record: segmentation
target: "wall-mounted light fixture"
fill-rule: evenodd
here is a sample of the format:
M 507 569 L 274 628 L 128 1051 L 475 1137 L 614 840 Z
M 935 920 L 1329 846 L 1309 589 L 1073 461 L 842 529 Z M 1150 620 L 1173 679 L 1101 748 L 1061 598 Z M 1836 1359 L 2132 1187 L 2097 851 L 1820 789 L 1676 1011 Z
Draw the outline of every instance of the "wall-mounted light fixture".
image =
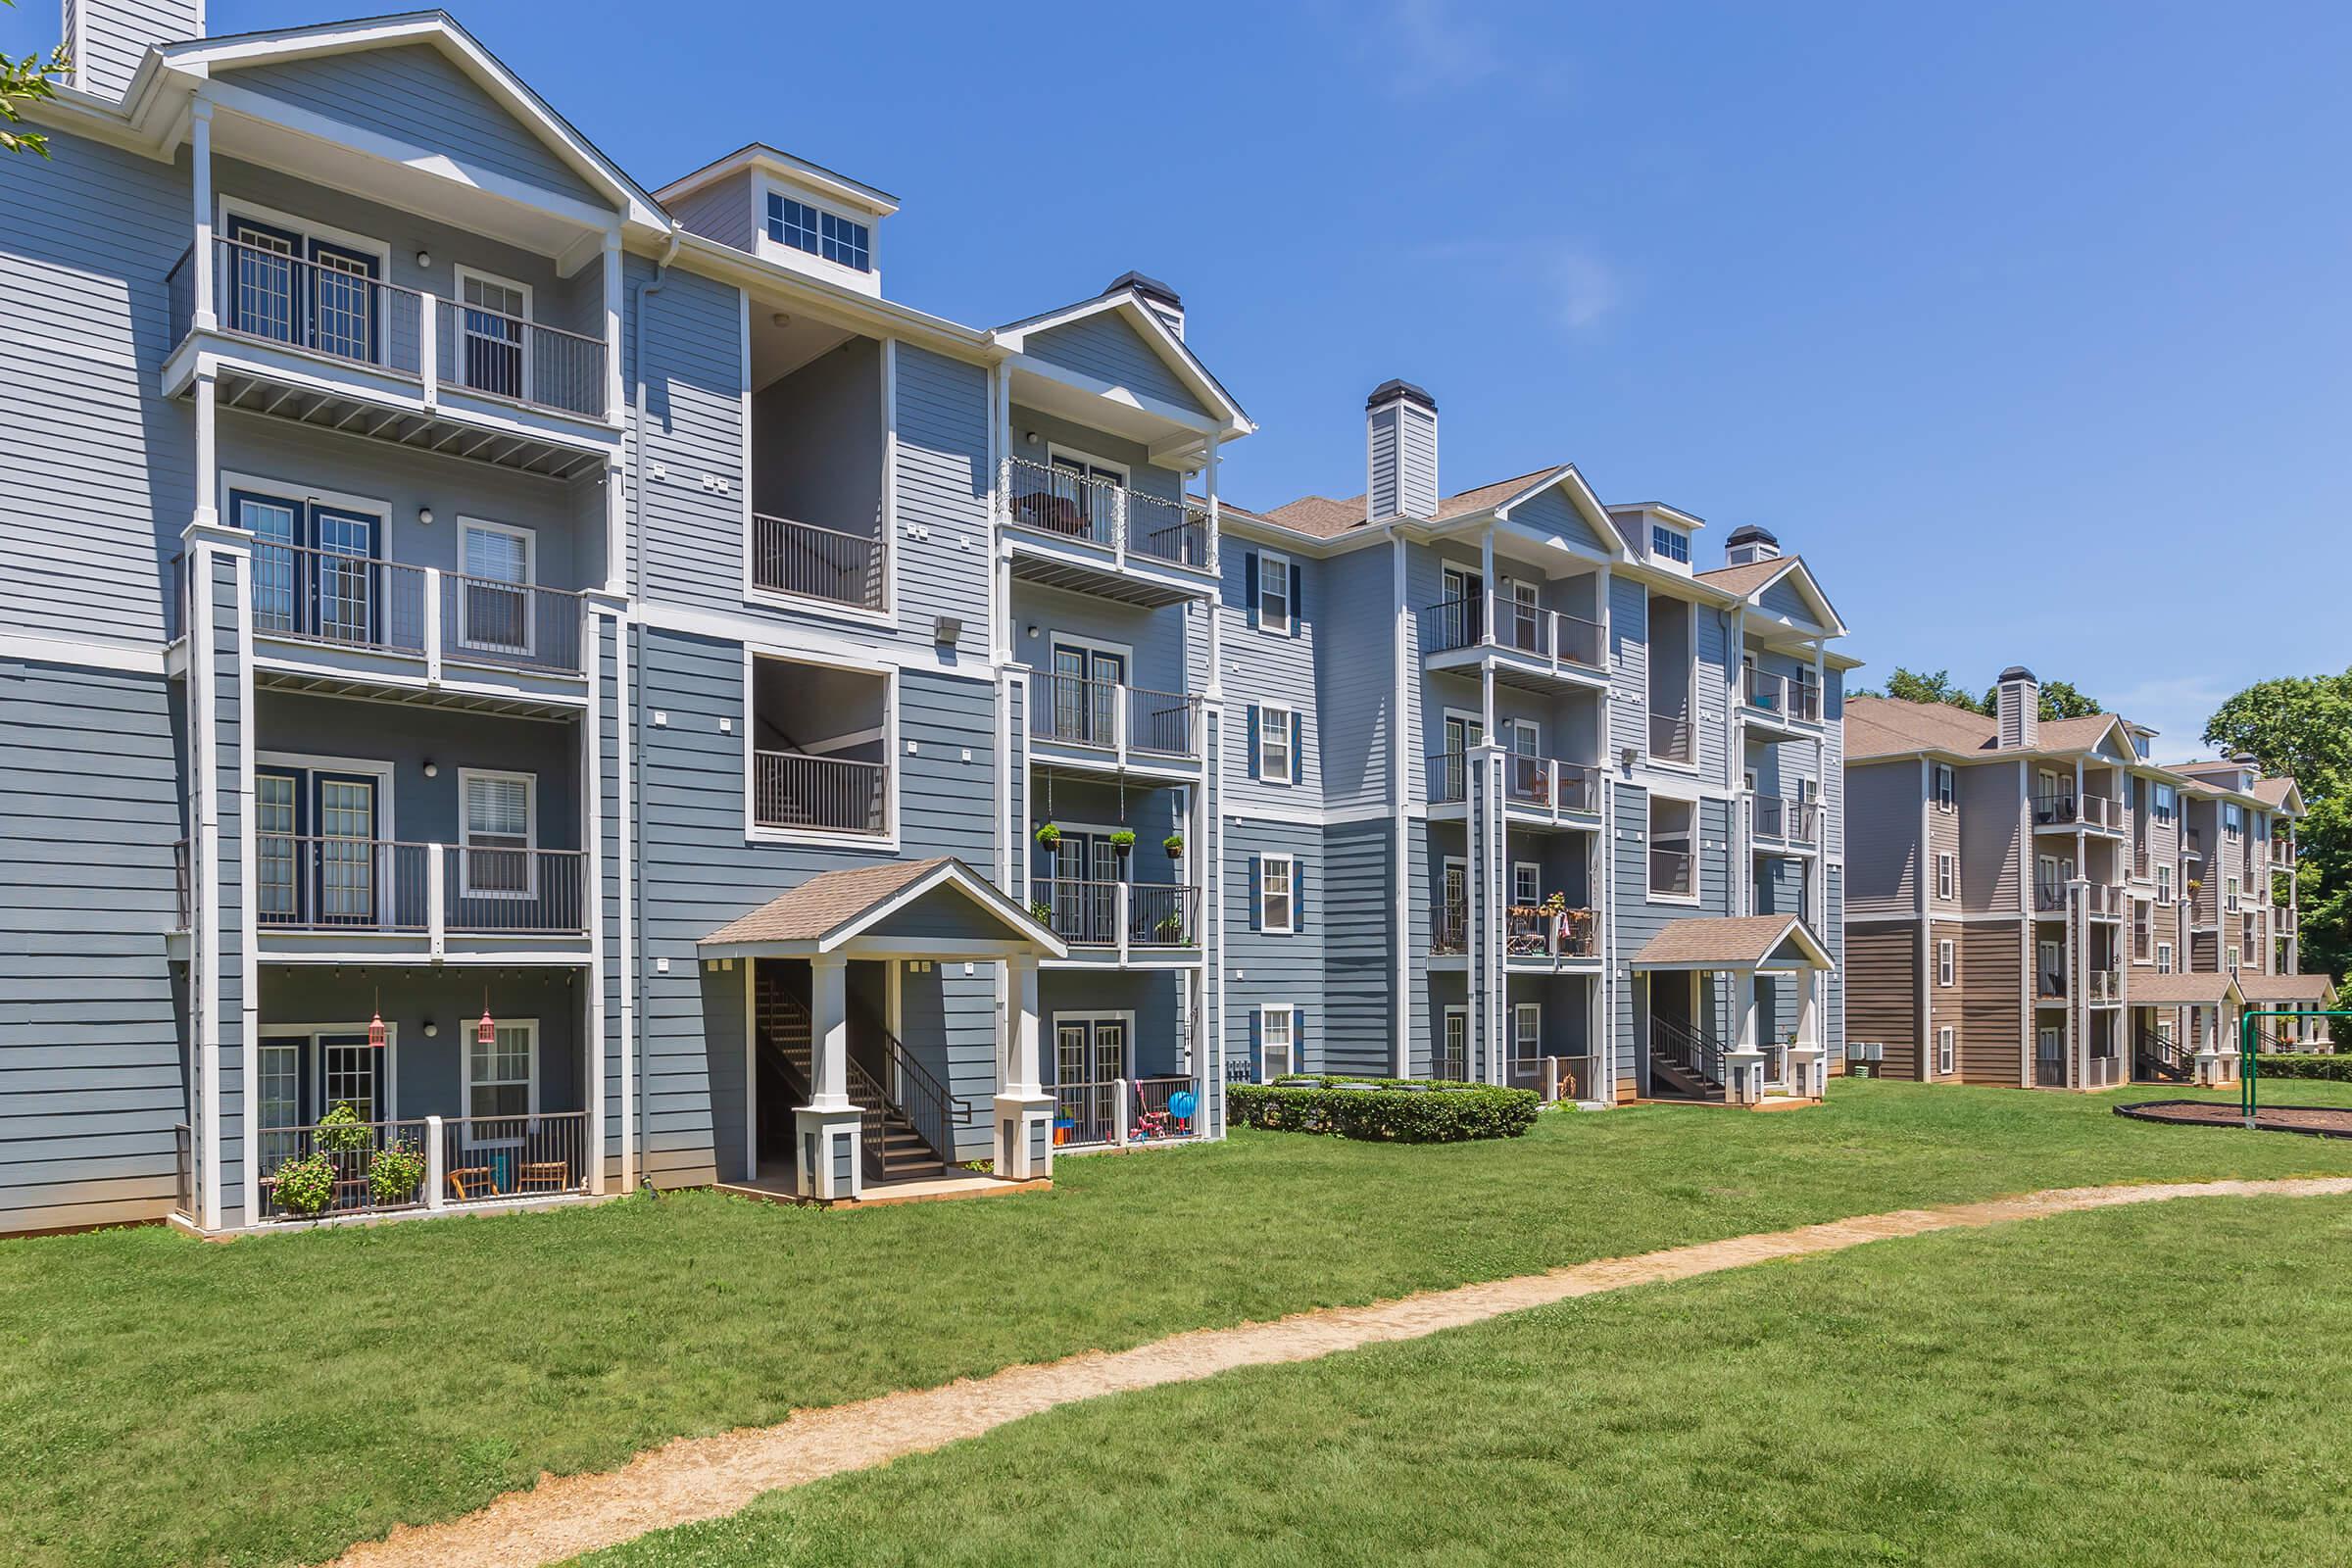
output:
M 772 315 L 771 319 L 773 325 L 779 328 L 784 328 L 789 326 L 791 322 L 791 318 L 788 313 L 778 312 Z
M 945 613 L 935 616 L 934 640 L 937 645 L 952 646 L 958 641 L 962 627 L 960 617 Z
M 433 522 L 433 514 L 430 507 L 420 507 L 417 512 L 416 516 L 419 525 L 428 526 Z
M 429 251 L 421 248 L 416 254 L 416 265 L 420 269 L 429 269 L 432 264 L 432 260 Z
M 1041 444 L 1041 436 L 1036 430 L 1025 431 L 1024 439 L 1026 444 L 1033 447 Z
M 429 779 L 437 776 L 437 763 L 427 757 L 422 763 L 422 774 Z
M 422 1035 L 428 1039 L 437 1038 L 438 1028 L 437 1023 L 429 1018 L 422 1020 L 421 1029 Z

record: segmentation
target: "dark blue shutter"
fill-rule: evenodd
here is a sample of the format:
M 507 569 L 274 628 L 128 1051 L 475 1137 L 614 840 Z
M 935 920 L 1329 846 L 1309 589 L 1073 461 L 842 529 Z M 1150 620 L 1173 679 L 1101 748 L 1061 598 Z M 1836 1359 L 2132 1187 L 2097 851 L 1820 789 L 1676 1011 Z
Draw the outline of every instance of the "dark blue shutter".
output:
M 1303 860 L 1294 858 L 1292 865 L 1292 916 L 1291 923 L 1293 931 L 1303 931 L 1305 927 L 1303 915 Z
M 1263 1050 L 1262 1011 L 1256 1007 L 1250 1007 L 1249 1014 L 1250 1048 L 1248 1067 L 1250 1082 L 1271 1082 L 1271 1075 L 1262 1072 Z
M 1251 704 L 1246 710 L 1246 720 L 1248 728 L 1248 776 L 1252 779 L 1260 778 L 1259 741 L 1261 732 L 1259 707 Z
M 1289 565 L 1291 635 L 1297 638 L 1300 633 L 1302 618 L 1302 586 L 1303 574 L 1298 562 L 1295 558 Z
M 1262 882 L 1261 858 L 1255 854 L 1248 857 L 1249 902 L 1249 927 L 1253 931 L 1262 930 Z
M 1294 710 L 1291 716 L 1291 783 L 1296 784 L 1302 782 L 1303 776 L 1302 755 L 1303 719 L 1301 710 Z
M 1259 625 L 1260 601 L 1259 594 L 1259 562 L 1257 552 L 1245 552 L 1244 560 L 1245 571 L 1245 589 L 1248 623 L 1253 629 Z
M 1294 1071 L 1302 1074 L 1308 1071 L 1304 1043 L 1304 1006 L 1294 1006 L 1292 1010 L 1292 1032 L 1291 1053 Z

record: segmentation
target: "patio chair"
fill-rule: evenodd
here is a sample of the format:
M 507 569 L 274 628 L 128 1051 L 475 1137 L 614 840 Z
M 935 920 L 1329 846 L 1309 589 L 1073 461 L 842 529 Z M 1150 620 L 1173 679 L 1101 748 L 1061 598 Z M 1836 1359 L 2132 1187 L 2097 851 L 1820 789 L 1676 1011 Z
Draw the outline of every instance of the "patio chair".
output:
M 492 1167 L 485 1165 L 453 1168 L 446 1173 L 450 1197 L 461 1201 L 497 1196 L 497 1188 Z
M 571 1184 L 568 1161 L 564 1159 L 524 1161 L 516 1169 L 515 1190 L 519 1192 L 561 1192 Z

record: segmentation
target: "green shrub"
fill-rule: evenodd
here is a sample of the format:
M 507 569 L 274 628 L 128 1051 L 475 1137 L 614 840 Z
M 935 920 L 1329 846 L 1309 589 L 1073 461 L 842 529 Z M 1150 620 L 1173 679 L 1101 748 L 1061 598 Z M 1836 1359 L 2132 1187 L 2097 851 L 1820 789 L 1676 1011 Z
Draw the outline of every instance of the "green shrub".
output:
M 317 1143 L 319 1148 L 331 1153 L 353 1154 L 366 1152 L 371 1144 L 373 1135 L 368 1125 L 362 1121 L 351 1102 L 337 1102 L 318 1123 Z
M 1321 1087 L 1287 1088 L 1234 1083 L 1227 1088 L 1228 1117 L 1246 1126 L 1313 1133 L 1370 1141 L 1451 1142 L 1522 1136 L 1534 1125 L 1542 1102 L 1536 1091 L 1491 1087 L 1407 1090 L 1396 1087 L 1350 1090 L 1328 1086 L 1346 1082 L 1396 1084 L 1396 1080 L 1326 1079 Z
M 425 1156 L 415 1141 L 401 1140 L 378 1151 L 370 1160 L 368 1177 L 372 1200 L 381 1206 L 414 1201 L 426 1170 Z
M 325 1212 L 334 1200 L 337 1173 L 333 1157 L 323 1151 L 315 1152 L 289 1159 L 278 1166 L 271 1180 L 277 1206 L 282 1213 L 299 1218 L 310 1218 Z
M 2257 1072 L 2260 1079 L 2294 1079 L 2352 1082 L 2352 1054 L 2261 1054 L 2257 1058 Z

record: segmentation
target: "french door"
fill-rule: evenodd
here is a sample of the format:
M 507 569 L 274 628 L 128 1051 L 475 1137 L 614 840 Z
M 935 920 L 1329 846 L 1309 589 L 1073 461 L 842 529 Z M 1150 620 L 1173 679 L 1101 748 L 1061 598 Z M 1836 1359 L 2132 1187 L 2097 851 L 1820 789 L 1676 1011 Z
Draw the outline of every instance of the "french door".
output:
M 364 363 L 377 363 L 382 347 L 377 300 L 381 264 L 374 255 L 241 217 L 231 217 L 227 223 L 227 236 L 235 242 L 228 261 L 224 325 L 231 330 Z
M 1446 645 L 1457 647 L 1475 644 L 1483 640 L 1484 583 L 1483 574 L 1452 566 L 1443 567 L 1441 596 L 1448 623 L 1439 629 Z
M 1129 1026 L 1124 1018 L 1064 1018 L 1057 1021 L 1055 1054 L 1057 1117 L 1072 1121 L 1078 1142 L 1107 1142 L 1116 1137 L 1117 1119 L 1123 1112 L 1113 1084 L 1129 1075 Z
M 368 514 L 323 504 L 235 490 L 229 496 L 230 521 L 254 535 L 252 588 L 256 632 L 346 645 L 377 646 L 386 640 L 382 586 L 380 519 Z
M 362 928 L 383 924 L 385 913 L 384 860 L 388 849 L 378 841 L 378 780 L 372 776 L 265 767 L 255 772 L 256 892 L 258 920 L 267 925 Z
M 1126 880 L 1126 864 L 1106 832 L 1065 832 L 1055 849 L 1054 930 L 1066 940 L 1096 945 L 1117 944 L 1117 884 Z
M 362 1123 L 389 1119 L 383 1059 L 387 1053 L 369 1046 L 365 1031 L 266 1036 L 257 1047 L 256 1100 L 261 1142 L 261 1170 L 265 1180 L 286 1159 L 306 1152 L 296 1129 L 314 1126 L 339 1104 L 348 1104 Z
M 1123 654 L 1058 642 L 1053 648 L 1054 737 L 1058 740 L 1102 747 L 1114 746 L 1116 738 L 1116 706 L 1127 675 L 1127 660 Z
M 1438 1069 L 1438 1077 L 1450 1081 L 1466 1081 L 1468 1061 L 1468 1029 L 1466 1008 L 1447 1006 L 1443 1015 L 1442 1050 Z
M 1467 763 L 1470 752 L 1484 741 L 1483 721 L 1478 717 L 1447 711 L 1443 721 L 1444 748 L 1443 776 L 1437 782 L 1445 792 L 1443 799 L 1448 801 L 1466 801 Z
M 1058 453 L 1052 458 L 1056 491 L 1067 491 L 1072 506 L 1052 520 L 1056 529 L 1101 543 L 1110 543 L 1116 536 L 1118 501 L 1129 475 L 1124 469 Z

